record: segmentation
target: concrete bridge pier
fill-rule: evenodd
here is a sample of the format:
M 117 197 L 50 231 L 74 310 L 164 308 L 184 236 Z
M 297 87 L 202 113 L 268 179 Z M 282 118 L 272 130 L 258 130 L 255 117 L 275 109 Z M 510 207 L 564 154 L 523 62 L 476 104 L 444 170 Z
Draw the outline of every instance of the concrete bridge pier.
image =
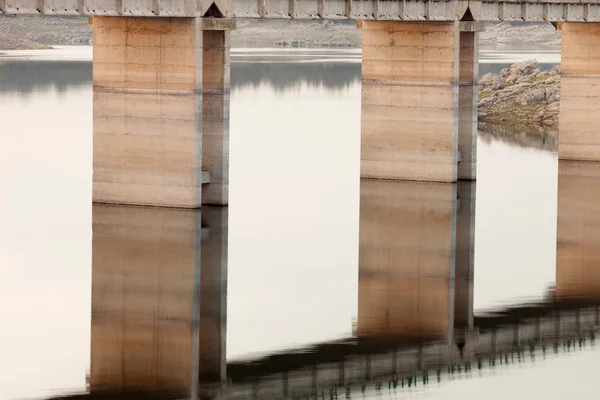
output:
M 92 244 L 92 293 L 90 389 L 91 393 L 134 391 L 149 393 L 178 395 L 196 399 L 199 383 L 219 383 L 225 379 L 228 221 L 228 207 L 202 207 L 202 211 L 159 207 L 143 207 L 94 204 L 92 210 L 93 239 Z
M 229 30 L 235 27 L 233 20 L 213 18 L 145 18 L 116 16 L 91 18 L 94 43 L 93 78 L 94 92 L 94 157 L 93 202 L 190 208 L 199 208 L 202 204 L 223 205 L 228 204 L 229 80 L 230 71 L 229 54 Z
M 561 73 L 559 133 L 559 158 L 565 160 L 594 161 L 600 161 L 600 135 L 598 135 L 598 124 L 600 120 L 600 23 L 590 23 L 560 22 L 557 27 L 562 31 L 561 56 Z
M 474 180 L 476 176 L 477 90 L 478 72 L 478 31 L 483 30 L 480 22 L 430 22 L 358 21 L 363 36 L 361 158 L 361 178 L 370 178 L 450 182 L 461 180 Z
M 447 340 L 452 346 L 457 339 L 463 340 L 473 324 L 473 285 L 475 186 L 473 182 L 461 182 L 457 184 L 361 179 L 360 190 L 359 287 L 357 333 L 358 337 L 390 337 L 419 340 L 423 338 Z
M 565 160 L 559 160 L 558 169 L 558 203 L 557 226 L 556 278 L 555 297 L 561 300 L 596 300 L 600 298 L 600 205 L 597 201 L 600 197 L 600 163 Z

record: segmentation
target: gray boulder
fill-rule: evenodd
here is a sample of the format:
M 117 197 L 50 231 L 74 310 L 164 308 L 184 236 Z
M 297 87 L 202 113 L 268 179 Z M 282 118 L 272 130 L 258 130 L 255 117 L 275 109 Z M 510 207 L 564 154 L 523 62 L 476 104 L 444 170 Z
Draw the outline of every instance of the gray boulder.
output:
M 537 88 L 527 93 L 523 96 L 523 101 L 527 103 L 543 100 L 546 98 L 546 94 L 545 90 L 541 88 Z
M 482 76 L 483 77 L 479 80 L 479 84 L 482 84 L 487 83 L 492 81 L 494 77 L 494 74 L 491 72 L 490 72 L 486 74 Z

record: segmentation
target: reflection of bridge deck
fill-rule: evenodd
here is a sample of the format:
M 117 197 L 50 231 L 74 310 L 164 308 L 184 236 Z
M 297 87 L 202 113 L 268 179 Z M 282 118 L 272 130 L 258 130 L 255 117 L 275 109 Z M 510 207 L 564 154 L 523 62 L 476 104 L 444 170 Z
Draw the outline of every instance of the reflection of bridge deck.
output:
M 251 361 L 228 363 L 227 368 L 230 383 L 223 398 L 290 398 L 320 395 L 336 388 L 362 387 L 370 383 L 426 376 L 444 371 L 449 367 L 459 365 L 481 367 L 497 357 L 507 354 L 530 352 L 567 341 L 593 337 L 600 323 L 599 303 L 575 303 L 543 303 L 523 305 L 475 318 L 475 331 L 467 336 L 462 356 L 456 343 L 450 343 L 444 340 L 409 338 L 366 339 L 354 338 L 318 344 L 310 347 L 282 352 Z

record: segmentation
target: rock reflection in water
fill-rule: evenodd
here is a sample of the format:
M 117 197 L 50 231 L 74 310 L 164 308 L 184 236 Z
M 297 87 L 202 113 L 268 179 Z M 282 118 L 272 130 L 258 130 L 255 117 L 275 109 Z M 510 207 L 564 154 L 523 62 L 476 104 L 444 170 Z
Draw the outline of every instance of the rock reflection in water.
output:
M 531 148 L 556 152 L 558 149 L 558 132 L 554 129 L 545 127 L 517 126 L 509 126 L 496 124 L 482 123 L 478 123 L 478 135 L 483 141 L 498 140 L 514 146 L 525 148 Z

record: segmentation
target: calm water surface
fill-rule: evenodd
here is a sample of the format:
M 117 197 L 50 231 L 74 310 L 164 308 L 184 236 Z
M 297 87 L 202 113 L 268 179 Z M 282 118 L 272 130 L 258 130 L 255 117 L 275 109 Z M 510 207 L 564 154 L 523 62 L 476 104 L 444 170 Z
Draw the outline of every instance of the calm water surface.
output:
M 356 329 L 366 329 L 358 317 L 358 309 L 386 308 L 388 315 L 403 298 L 377 296 L 361 301 L 358 293 L 380 293 L 379 282 L 360 281 L 359 247 L 366 245 L 359 233 L 359 221 L 375 221 L 369 237 L 389 237 L 390 230 L 397 230 L 399 254 L 385 253 L 389 265 L 414 257 L 426 260 L 433 245 L 435 254 L 456 251 L 444 229 L 461 220 L 457 196 L 438 186 L 392 183 L 360 193 L 360 53 L 355 51 L 258 49 L 232 52 L 230 203 L 228 215 L 212 218 L 208 227 L 225 241 L 208 242 L 205 254 L 217 254 L 208 261 L 227 280 L 225 356 L 228 362 L 352 336 Z M 98 356 L 110 364 L 110 348 L 90 344 L 92 287 L 104 287 L 103 274 L 123 259 L 105 256 L 127 251 L 124 242 L 138 234 L 165 236 L 167 221 L 195 221 L 199 213 L 140 217 L 139 210 L 118 210 L 131 236 L 115 233 L 114 209 L 91 206 L 92 124 L 91 47 L 70 47 L 49 51 L 6 52 L 0 58 L 0 104 L 2 127 L 0 138 L 0 321 L 0 399 L 40 398 L 63 392 L 85 390 L 91 357 Z M 557 212 L 557 153 L 534 143 L 529 146 L 481 134 L 478 141 L 478 171 L 474 204 L 474 277 L 472 303 L 476 314 L 510 304 L 543 299 L 556 280 Z M 463 375 L 403 391 L 366 391 L 358 396 L 391 398 L 411 396 L 422 398 L 559 398 L 594 389 L 592 366 L 598 351 L 587 350 L 560 357 Z M 497 71 L 517 60 L 536 58 L 549 67 L 560 63 L 559 54 L 512 53 L 484 51 L 480 72 Z M 143 241 L 135 249 L 153 254 L 157 277 L 169 277 L 170 249 L 163 252 Z M 385 224 L 376 213 L 387 208 L 407 213 L 404 222 Z M 92 242 L 92 216 L 102 223 L 102 240 Z M 359 209 L 359 200 L 366 204 L 386 197 L 398 192 L 370 212 Z M 419 316 L 429 311 L 417 307 L 417 320 L 421 334 L 428 329 Z M 124 274 L 132 285 L 138 275 L 132 270 Z M 432 289 L 426 281 L 419 289 L 427 297 Z M 440 223 L 435 233 L 418 230 Z M 422 235 L 422 244 L 411 244 L 413 235 Z M 92 337 L 109 337 L 110 331 L 100 331 Z M 581 386 L 562 385 L 576 378 Z M 134 354 L 132 362 L 146 362 Z

